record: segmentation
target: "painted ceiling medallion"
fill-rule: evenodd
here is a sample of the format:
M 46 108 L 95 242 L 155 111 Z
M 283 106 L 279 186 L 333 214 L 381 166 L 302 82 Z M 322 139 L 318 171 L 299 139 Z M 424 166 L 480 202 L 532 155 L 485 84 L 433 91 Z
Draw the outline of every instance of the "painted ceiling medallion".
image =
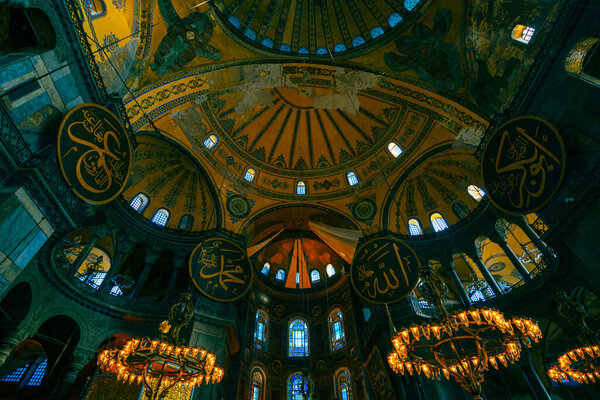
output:
M 344 56 L 352 54 L 354 49 L 363 52 L 374 43 L 383 44 L 395 33 L 403 31 L 421 14 L 419 12 L 427 2 L 423 0 L 394 0 L 383 2 L 378 2 L 371 0 L 356 0 L 350 1 L 330 0 L 310 1 L 304 0 L 290 1 L 223 0 L 215 3 L 216 14 L 229 31 L 245 42 L 261 50 L 280 55 L 288 54 L 296 56 L 320 56 L 329 58 L 332 54 Z
M 227 200 L 226 204 L 228 212 L 233 216 L 237 218 L 245 218 L 250 213 L 251 207 L 250 202 L 244 197 L 240 195 L 231 195 Z

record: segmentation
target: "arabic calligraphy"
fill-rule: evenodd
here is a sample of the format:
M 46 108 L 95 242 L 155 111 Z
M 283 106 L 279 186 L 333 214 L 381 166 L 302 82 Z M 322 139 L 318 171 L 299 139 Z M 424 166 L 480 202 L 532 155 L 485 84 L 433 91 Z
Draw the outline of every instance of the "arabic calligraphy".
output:
M 58 140 L 58 152 L 59 160 L 64 177 L 77 195 L 84 200 L 93 204 L 104 204 L 115 198 L 123 189 L 131 168 L 131 147 L 128 135 L 118 119 L 107 109 L 95 104 L 83 104 L 71 110 L 64 119 L 60 128 Z
M 507 213 L 525 214 L 539 210 L 552 198 L 559 187 L 564 174 L 565 164 L 565 149 L 557 130 L 547 122 L 539 118 L 530 116 L 513 119 L 499 128 L 490 139 L 484 151 L 482 159 L 482 175 L 490 200 L 499 208 Z
M 362 245 L 355 254 L 351 268 L 351 280 L 355 289 L 365 300 L 376 303 L 390 303 L 398 301 L 407 296 L 416 286 L 418 279 L 419 261 L 413 250 L 397 239 L 389 237 L 384 237 L 371 240 Z
M 249 289 L 253 274 L 250 262 L 244 251 L 236 244 L 230 240 L 219 237 L 205 240 L 195 248 L 190 258 L 190 274 L 195 285 L 205 296 L 218 301 L 233 301 L 242 297 Z
M 389 400 L 396 399 L 396 395 L 393 388 L 390 378 L 386 371 L 385 365 L 377 347 L 373 347 L 366 364 L 367 371 L 371 385 L 373 391 L 377 400 Z

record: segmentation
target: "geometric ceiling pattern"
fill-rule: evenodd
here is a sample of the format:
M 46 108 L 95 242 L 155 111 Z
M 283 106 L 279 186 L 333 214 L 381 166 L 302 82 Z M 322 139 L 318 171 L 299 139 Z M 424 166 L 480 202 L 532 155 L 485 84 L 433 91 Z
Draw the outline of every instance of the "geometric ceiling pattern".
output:
M 332 54 L 343 57 L 351 56 L 353 50 L 365 51 L 373 43 L 385 43 L 395 33 L 405 29 L 419 15 L 418 11 L 427 0 L 392 0 L 388 1 L 360 0 L 323 0 L 319 1 L 299 0 L 293 1 L 257 0 L 223 0 L 215 3 L 215 13 L 222 23 L 236 38 L 260 51 L 271 54 L 330 58 Z

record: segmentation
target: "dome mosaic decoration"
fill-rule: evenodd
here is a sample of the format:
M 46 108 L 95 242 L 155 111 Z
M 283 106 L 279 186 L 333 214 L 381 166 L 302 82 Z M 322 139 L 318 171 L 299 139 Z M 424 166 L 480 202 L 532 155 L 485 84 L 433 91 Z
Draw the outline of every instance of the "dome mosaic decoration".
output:
M 392 0 L 384 2 L 378 2 L 371 0 L 354 0 L 350 1 L 330 0 L 309 1 L 301 0 L 270 1 L 230 0 L 222 0 L 215 3 L 216 13 L 224 26 L 239 40 L 260 50 L 279 55 L 286 55 L 320 57 L 344 56 L 354 54 L 359 50 L 363 52 L 374 44 L 383 44 L 395 34 L 404 31 L 419 15 L 427 0 Z

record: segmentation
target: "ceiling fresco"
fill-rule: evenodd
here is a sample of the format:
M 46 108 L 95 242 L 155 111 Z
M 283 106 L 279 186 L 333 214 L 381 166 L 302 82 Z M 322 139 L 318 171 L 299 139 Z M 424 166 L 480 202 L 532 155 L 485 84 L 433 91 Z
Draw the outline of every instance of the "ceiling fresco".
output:
M 220 21 L 238 40 L 267 54 L 280 56 L 291 55 L 329 58 L 332 53 L 339 57 L 347 58 L 359 51 L 364 51 L 374 43 L 385 43 L 395 34 L 400 32 L 419 16 L 422 8 L 428 2 L 424 0 L 392 0 L 384 2 L 371 0 L 353 0 L 347 1 L 333 0 L 311 1 L 298 0 L 272 1 L 252 1 L 222 0 L 215 2 L 215 11 Z
M 196 163 L 174 145 L 167 143 L 161 139 L 145 135 L 136 137 L 138 143 L 135 151 L 132 169 L 125 189 L 122 195 L 123 199 L 129 203 L 137 194 L 142 193 L 149 197 L 149 204 L 142 206 L 141 216 L 150 220 L 157 210 L 162 208 L 167 209 L 170 215 L 166 227 L 172 229 L 184 229 L 188 231 L 204 231 L 219 225 L 219 217 L 215 209 L 213 197 L 205 179 L 200 172 Z M 184 214 L 193 216 L 192 222 L 185 222 L 181 225 Z
M 83 11 L 84 26 L 109 92 L 124 96 L 196 67 L 211 67 L 233 62 L 251 63 L 277 59 L 311 59 L 315 62 L 337 65 L 343 61 L 360 68 L 367 68 L 392 76 L 400 75 L 421 81 L 423 85 L 442 90 L 450 97 L 456 97 L 471 104 L 484 115 L 499 111 L 517 94 L 531 64 L 537 57 L 545 36 L 565 0 L 416 0 L 375 2 L 371 0 L 335 1 L 232 1 L 200 2 L 196 0 L 134 0 L 126 2 L 107 2 L 107 14 L 100 18 L 93 18 L 86 6 Z M 530 43 L 522 45 L 510 37 L 516 23 L 535 27 L 535 33 Z

